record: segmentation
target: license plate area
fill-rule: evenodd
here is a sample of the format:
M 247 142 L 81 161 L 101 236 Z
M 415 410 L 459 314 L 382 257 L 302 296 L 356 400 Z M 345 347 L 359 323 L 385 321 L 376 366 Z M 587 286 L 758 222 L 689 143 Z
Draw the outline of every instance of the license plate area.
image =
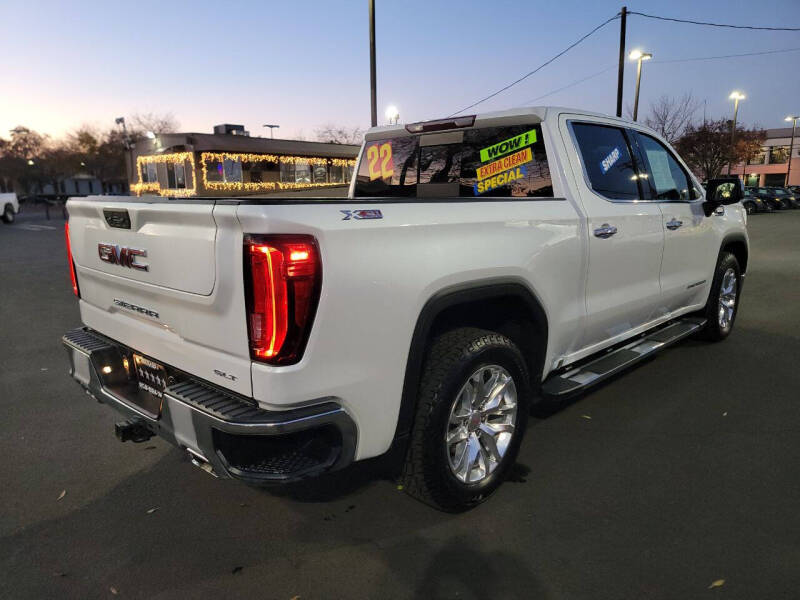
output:
M 160 416 L 164 390 L 170 382 L 166 369 L 163 365 L 139 354 L 132 353 L 133 365 L 132 374 L 137 384 L 135 403 L 152 415 L 156 417 Z

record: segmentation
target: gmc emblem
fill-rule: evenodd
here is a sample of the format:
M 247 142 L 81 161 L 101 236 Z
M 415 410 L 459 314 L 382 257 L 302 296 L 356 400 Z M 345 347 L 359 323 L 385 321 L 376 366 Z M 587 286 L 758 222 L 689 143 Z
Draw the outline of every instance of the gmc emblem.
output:
M 100 260 L 111 264 L 115 264 L 129 268 L 144 271 L 148 271 L 148 265 L 135 262 L 138 256 L 147 257 L 147 251 L 143 249 L 138 249 L 123 247 L 117 245 L 102 243 L 98 243 L 98 252 Z

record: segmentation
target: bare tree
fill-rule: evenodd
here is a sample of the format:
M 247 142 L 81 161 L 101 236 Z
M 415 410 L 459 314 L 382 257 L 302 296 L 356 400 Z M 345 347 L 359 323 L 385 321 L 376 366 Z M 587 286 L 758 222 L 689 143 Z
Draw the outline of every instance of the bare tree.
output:
M 149 112 L 151 113 L 136 113 L 130 117 L 130 126 L 133 131 L 144 133 L 150 131 L 157 134 L 164 133 L 172 133 L 177 131 L 179 124 L 172 113 L 166 113 L 160 114 Z
M 666 140 L 672 144 L 676 143 L 693 123 L 694 116 L 701 104 L 700 100 L 695 99 L 691 93 L 685 93 L 680 98 L 663 95 L 656 101 L 650 103 L 650 114 L 645 118 L 644 123 L 661 134 Z
M 317 141 L 339 144 L 360 144 L 363 139 L 364 131 L 361 127 L 342 127 L 331 124 L 326 124 L 315 129 L 315 137 Z

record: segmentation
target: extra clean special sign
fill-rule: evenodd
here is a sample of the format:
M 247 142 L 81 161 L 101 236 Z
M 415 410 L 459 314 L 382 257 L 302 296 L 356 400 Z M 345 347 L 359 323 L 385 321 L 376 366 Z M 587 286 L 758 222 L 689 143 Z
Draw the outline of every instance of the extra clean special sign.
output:
M 476 174 L 478 182 L 474 185 L 474 194 L 479 195 L 509 184 L 528 175 L 525 165 L 533 159 L 531 145 L 537 142 L 537 131 L 533 129 L 480 150 L 480 159 L 484 164 L 476 168 Z
M 477 167 L 477 179 L 480 181 L 497 174 L 528 162 L 532 160 L 532 152 L 530 147 L 488 164 Z

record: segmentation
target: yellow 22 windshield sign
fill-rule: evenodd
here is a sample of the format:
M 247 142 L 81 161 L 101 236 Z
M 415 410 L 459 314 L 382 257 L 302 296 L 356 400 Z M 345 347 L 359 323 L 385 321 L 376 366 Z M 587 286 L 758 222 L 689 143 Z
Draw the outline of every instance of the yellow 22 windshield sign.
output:
M 390 179 L 393 175 L 393 161 L 392 146 L 389 141 L 384 143 L 378 143 L 368 146 L 366 152 L 367 156 L 369 176 L 370 180 L 383 179 Z

